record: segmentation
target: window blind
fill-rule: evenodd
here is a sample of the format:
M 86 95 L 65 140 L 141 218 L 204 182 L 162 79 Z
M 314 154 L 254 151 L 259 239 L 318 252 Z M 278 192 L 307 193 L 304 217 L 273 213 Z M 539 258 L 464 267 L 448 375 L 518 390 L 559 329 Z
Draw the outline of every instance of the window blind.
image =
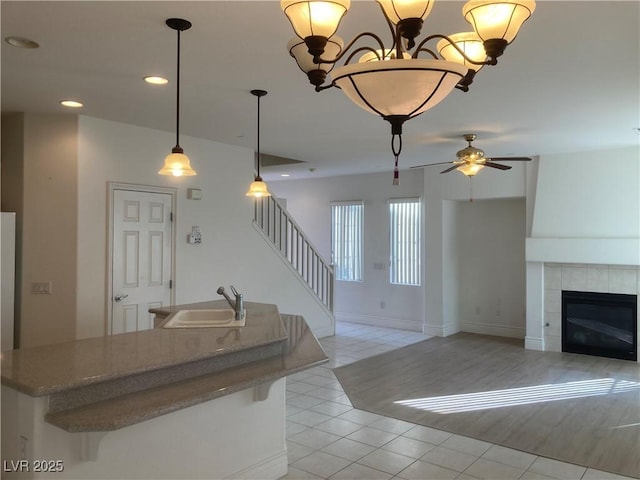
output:
M 390 236 L 390 280 L 391 284 L 410 285 L 421 285 L 421 204 L 420 199 L 419 198 L 389 200 Z
M 363 202 L 331 202 L 332 222 L 332 257 L 336 280 L 351 281 L 362 281 L 363 234 Z

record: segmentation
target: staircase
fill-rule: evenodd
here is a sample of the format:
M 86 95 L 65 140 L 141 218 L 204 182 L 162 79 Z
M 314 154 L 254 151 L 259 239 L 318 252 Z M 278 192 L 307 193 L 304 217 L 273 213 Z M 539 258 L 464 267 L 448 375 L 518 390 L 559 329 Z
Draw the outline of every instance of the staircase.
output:
M 257 229 L 280 255 L 314 295 L 319 302 L 331 316 L 333 316 L 334 278 L 333 267 L 321 256 L 286 210 L 274 196 L 255 199 L 254 210 L 254 224 Z

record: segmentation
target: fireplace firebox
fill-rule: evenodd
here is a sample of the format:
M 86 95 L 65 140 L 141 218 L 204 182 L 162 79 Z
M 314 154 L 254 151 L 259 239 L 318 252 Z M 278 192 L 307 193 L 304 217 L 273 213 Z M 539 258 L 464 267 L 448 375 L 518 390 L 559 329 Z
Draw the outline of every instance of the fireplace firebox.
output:
M 562 291 L 562 351 L 636 361 L 637 357 L 637 295 L 586 292 L 568 291 Z

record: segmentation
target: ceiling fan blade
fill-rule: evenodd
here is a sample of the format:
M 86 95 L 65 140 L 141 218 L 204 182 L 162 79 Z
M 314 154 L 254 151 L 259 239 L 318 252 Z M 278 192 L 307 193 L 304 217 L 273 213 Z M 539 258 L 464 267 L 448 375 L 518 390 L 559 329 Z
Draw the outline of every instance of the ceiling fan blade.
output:
M 491 157 L 493 158 L 489 158 L 486 160 L 493 161 L 531 161 L 531 158 L 527 157 Z
M 447 173 L 459 167 L 460 166 L 456 164 L 452 166 L 451 167 L 440 172 L 442 174 Z M 446 162 L 449 163 L 451 162 Z
M 441 162 L 428 164 L 418 165 L 412 166 L 408 168 L 418 168 L 431 166 L 435 165 L 439 165 L 450 164 L 454 162 L 448 161 L 446 162 Z
M 484 161 L 484 166 L 490 167 L 502 170 L 508 170 L 512 168 L 512 167 L 508 165 L 504 165 L 487 161 L 485 163 Z

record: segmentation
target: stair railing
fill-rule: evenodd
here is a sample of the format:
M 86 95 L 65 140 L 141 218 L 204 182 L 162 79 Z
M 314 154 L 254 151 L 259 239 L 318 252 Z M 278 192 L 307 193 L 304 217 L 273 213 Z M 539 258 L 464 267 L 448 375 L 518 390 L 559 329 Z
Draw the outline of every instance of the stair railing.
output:
M 334 271 L 332 265 L 325 260 L 311 243 L 300 227 L 274 196 L 256 199 L 254 205 L 254 222 L 271 242 L 277 251 L 286 259 L 293 269 L 331 314 L 333 314 L 334 280 Z

